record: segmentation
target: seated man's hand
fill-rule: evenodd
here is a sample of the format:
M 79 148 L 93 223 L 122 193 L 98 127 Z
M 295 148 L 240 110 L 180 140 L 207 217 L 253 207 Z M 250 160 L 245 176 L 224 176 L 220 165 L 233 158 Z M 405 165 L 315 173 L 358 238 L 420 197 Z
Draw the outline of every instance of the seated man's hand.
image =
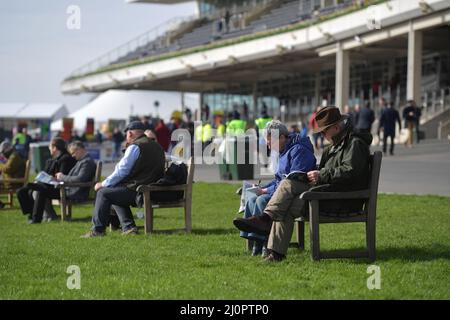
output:
M 262 189 L 260 188 L 256 191 L 256 195 L 259 196 L 265 194 L 267 194 L 268 193 L 267 188 Z
M 99 183 L 96 183 L 94 188 L 95 190 L 96 191 L 97 191 L 103 187 L 101 182 L 97 182 Z
M 59 172 L 55 174 L 56 179 L 58 180 L 62 180 L 62 179 L 64 175 L 63 173 Z
M 312 171 L 311 171 L 307 173 L 308 180 L 313 184 L 317 184 L 319 176 L 320 171 L 316 170 Z

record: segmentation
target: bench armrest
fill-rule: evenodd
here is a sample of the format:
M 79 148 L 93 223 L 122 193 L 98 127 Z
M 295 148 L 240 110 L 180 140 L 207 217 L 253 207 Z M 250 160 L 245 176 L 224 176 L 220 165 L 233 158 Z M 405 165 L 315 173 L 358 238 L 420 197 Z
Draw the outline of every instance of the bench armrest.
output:
M 70 183 L 64 182 L 55 186 L 57 187 L 55 188 L 61 188 L 78 187 L 91 187 L 93 186 L 93 182 L 72 182 Z
M 9 183 L 22 183 L 26 182 L 25 179 L 26 178 L 10 178 L 6 179 L 0 179 L 0 184 Z
M 329 200 L 362 199 L 368 199 L 370 196 L 370 190 L 357 190 L 359 191 L 343 192 L 320 192 L 308 191 L 304 192 L 300 195 L 300 199 L 305 200 Z
M 183 185 L 165 186 L 146 185 L 142 185 L 138 186 L 137 191 L 138 192 L 143 192 L 162 191 L 186 191 L 188 185 L 186 184 L 181 184 Z

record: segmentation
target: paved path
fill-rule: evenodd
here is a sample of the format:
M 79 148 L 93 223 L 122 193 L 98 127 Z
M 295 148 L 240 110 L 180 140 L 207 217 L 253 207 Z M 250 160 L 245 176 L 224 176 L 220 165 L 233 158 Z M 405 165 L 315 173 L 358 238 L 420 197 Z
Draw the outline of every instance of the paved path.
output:
M 427 194 L 432 194 L 446 196 L 450 196 L 450 141 L 426 140 L 410 149 L 406 149 L 403 145 L 397 145 L 395 151 L 395 156 L 385 156 L 383 159 L 381 173 L 379 190 L 383 193 L 416 194 L 422 195 Z M 194 181 L 211 182 L 221 182 L 239 184 L 241 181 L 220 181 L 218 165 L 197 165 L 195 173 Z M 103 176 L 109 174 L 114 170 L 114 164 L 105 164 Z M 260 177 L 259 172 L 259 168 L 255 168 L 255 181 L 261 178 L 266 181 L 268 177 Z M 372 151 L 382 149 L 378 146 L 372 147 Z

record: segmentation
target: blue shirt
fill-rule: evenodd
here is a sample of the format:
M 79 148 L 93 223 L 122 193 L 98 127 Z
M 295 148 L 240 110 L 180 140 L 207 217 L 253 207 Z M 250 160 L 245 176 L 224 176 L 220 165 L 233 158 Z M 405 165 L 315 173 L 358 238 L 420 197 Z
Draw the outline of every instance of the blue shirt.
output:
M 102 184 L 103 187 L 113 187 L 117 185 L 125 178 L 129 175 L 140 154 L 140 148 L 136 145 L 130 145 L 126 150 L 124 156 L 116 166 L 114 172 L 103 181 Z

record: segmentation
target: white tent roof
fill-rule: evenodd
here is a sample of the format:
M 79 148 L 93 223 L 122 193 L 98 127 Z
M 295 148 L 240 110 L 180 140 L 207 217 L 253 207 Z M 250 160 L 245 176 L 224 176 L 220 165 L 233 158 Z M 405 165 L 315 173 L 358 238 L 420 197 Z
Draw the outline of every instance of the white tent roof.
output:
M 128 122 L 130 115 L 136 116 L 151 115 L 156 116 L 158 112 L 158 116 L 167 121 L 174 110 L 181 110 L 181 94 L 172 92 L 156 91 L 130 90 L 109 90 L 96 98 L 80 109 L 67 116 L 74 119 L 74 130 L 86 130 L 86 118 L 93 118 L 97 128 L 101 123 L 105 123 L 111 119 L 118 120 L 122 119 Z M 195 94 L 185 94 L 185 105 L 192 110 L 197 109 L 199 105 L 199 97 Z M 62 120 L 52 122 L 51 127 L 52 131 L 62 130 Z M 157 112 L 154 106 L 155 101 L 159 101 L 159 107 Z
M 24 103 L 0 103 L 0 118 L 15 118 L 16 116 L 25 105 Z
M 68 114 L 68 111 L 64 104 L 58 103 L 0 103 L 0 118 L 32 119 L 49 119 L 56 120 L 60 119 Z

